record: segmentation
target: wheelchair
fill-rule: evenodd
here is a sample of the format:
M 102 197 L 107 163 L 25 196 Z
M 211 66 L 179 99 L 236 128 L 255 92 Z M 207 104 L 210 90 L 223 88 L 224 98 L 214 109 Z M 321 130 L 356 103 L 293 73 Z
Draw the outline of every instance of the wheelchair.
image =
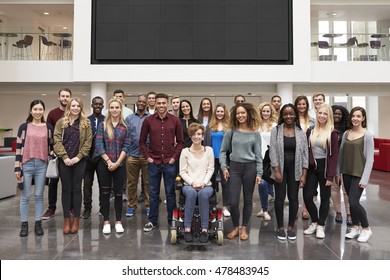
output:
M 223 245 L 223 218 L 222 209 L 217 207 L 217 190 L 213 189 L 215 190 L 209 199 L 209 225 L 208 229 L 209 241 L 216 239 L 216 243 L 219 245 Z M 184 238 L 184 211 L 185 197 L 182 192 L 183 183 L 180 177 L 177 177 L 175 183 L 175 188 L 179 193 L 179 197 L 177 205 L 173 212 L 173 216 L 171 228 L 171 244 L 176 244 L 180 238 Z M 201 232 L 201 224 L 199 208 L 197 201 L 195 208 L 193 216 L 191 228 L 191 232 L 193 236 L 193 242 L 185 244 L 192 245 L 204 245 L 208 243 L 200 243 L 198 240 L 199 235 Z

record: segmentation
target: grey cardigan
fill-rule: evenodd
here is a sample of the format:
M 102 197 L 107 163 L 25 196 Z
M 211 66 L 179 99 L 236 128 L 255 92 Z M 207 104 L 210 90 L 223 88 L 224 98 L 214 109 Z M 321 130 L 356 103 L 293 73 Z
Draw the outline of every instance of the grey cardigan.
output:
M 372 134 L 367 130 L 364 136 L 364 145 L 363 152 L 365 159 L 365 164 L 362 176 L 361 177 L 359 184 L 366 185 L 368 184 L 369 178 L 372 170 L 374 159 L 374 139 Z M 343 160 L 342 153 L 343 155 L 343 147 L 346 140 L 348 136 L 349 131 L 346 131 L 343 135 L 341 144 L 339 150 L 339 157 L 336 174 L 339 175 L 341 167 Z
M 271 167 L 275 167 L 279 166 L 281 172 L 283 175 L 284 167 L 284 137 L 283 133 L 284 123 L 273 128 L 271 131 L 270 147 L 269 152 L 271 163 Z M 308 148 L 307 139 L 306 135 L 303 130 L 295 126 L 296 149 L 295 154 L 295 180 L 299 181 L 302 174 L 302 168 L 308 169 Z M 275 169 L 271 168 L 272 172 L 271 178 L 275 178 L 274 170 Z

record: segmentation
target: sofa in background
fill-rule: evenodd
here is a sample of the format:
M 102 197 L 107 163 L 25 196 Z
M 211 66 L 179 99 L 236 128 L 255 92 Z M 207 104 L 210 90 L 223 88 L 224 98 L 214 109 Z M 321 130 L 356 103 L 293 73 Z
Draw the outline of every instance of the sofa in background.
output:
M 390 172 L 390 139 L 378 138 L 374 138 L 374 147 L 375 151 L 374 156 L 374 160 L 373 169 L 383 171 Z

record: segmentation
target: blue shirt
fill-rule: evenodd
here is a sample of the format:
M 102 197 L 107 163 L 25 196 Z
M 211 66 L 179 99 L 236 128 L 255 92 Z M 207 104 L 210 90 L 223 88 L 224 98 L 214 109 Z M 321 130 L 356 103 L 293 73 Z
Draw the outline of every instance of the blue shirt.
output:
M 130 133 L 130 144 L 129 153 L 128 155 L 132 157 L 138 157 L 142 156 L 140 149 L 139 142 L 139 141 L 141 130 L 142 125 L 145 119 L 145 118 L 149 116 L 149 112 L 145 111 L 143 115 L 141 116 L 136 112 L 126 118 L 126 124 Z
M 224 134 L 224 131 L 212 131 L 211 134 L 211 145 L 214 152 L 214 157 L 219 159 L 220 151 Z

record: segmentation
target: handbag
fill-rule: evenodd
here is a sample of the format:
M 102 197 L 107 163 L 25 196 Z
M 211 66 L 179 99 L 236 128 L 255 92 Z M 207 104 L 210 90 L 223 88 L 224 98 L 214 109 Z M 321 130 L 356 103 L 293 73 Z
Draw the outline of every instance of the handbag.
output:
M 263 172 L 262 179 L 263 179 L 269 183 L 272 184 L 274 184 L 274 179 L 271 178 L 272 172 L 271 167 L 271 163 L 269 155 L 269 145 L 268 148 L 265 153 L 263 160 Z
M 49 156 L 48 161 L 48 163 L 46 173 L 46 178 L 57 178 L 59 177 L 58 164 L 58 157 L 53 157 Z

